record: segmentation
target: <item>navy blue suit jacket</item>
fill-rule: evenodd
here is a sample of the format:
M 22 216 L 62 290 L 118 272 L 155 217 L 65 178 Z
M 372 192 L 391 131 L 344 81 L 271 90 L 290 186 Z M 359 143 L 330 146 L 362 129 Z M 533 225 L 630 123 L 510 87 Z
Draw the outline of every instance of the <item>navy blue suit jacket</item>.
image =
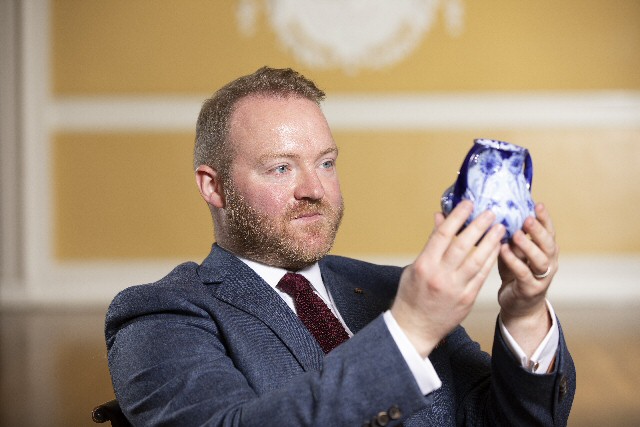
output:
M 325 356 L 316 341 L 277 293 L 247 266 L 230 253 L 215 245 L 202 265 L 184 263 L 158 282 L 126 289 L 115 297 L 107 313 L 106 332 L 109 366 L 116 395 L 124 412 L 134 425 L 199 426 L 356 426 L 380 416 L 381 422 L 393 415 L 388 425 L 424 426 L 485 425 L 523 426 L 532 425 L 566 425 L 575 389 L 575 369 L 561 333 L 554 371 L 546 375 L 533 375 L 522 369 L 506 347 L 499 333 L 495 337 L 492 359 L 470 339 L 462 327 L 457 327 L 429 357 L 443 383 L 440 389 L 426 396 L 422 395 L 380 315 L 389 307 L 396 291 L 401 271 L 399 267 L 379 266 L 343 257 L 329 256 L 320 261 L 322 277 L 344 320 L 355 335 Z

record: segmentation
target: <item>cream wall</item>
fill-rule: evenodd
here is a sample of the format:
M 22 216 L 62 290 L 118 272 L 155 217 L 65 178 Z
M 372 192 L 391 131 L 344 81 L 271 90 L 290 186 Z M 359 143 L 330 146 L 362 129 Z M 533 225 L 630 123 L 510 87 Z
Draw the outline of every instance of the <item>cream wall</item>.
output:
M 134 283 L 158 279 L 178 260 L 203 259 L 213 238 L 207 209 L 196 192 L 190 164 L 194 125 L 199 103 L 219 86 L 262 65 L 293 66 L 312 78 L 329 93 L 325 110 L 340 149 L 339 168 L 348 210 L 333 252 L 387 263 L 409 263 L 429 234 L 441 192 L 452 182 L 464 155 L 475 137 L 499 138 L 529 147 L 534 163 L 533 199 L 546 202 L 553 212 L 564 262 L 553 292 L 566 301 L 640 300 L 640 292 L 635 285 L 640 269 L 640 188 L 640 3 L 634 0 L 542 1 L 536 2 L 464 1 L 464 28 L 456 37 L 447 32 L 442 11 L 416 48 L 398 63 L 379 69 L 323 69 L 303 64 L 279 42 L 262 8 L 257 16 L 254 35 L 246 36 L 238 30 L 235 1 L 120 1 L 41 0 L 20 2 L 19 56 L 22 71 L 20 136 L 22 184 L 14 200 L 21 205 L 22 273 L 0 288 L 4 301 L 107 301 L 117 290 Z M 483 299 L 490 302 L 494 288 Z

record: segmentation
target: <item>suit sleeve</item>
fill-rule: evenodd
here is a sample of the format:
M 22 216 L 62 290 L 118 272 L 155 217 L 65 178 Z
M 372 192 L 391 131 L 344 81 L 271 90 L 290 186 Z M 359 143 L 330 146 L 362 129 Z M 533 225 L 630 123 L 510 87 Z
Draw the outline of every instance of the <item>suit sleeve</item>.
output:
M 404 416 L 420 410 L 429 404 L 429 399 L 422 395 L 380 316 L 345 343 L 326 356 L 321 371 L 298 373 L 279 387 L 267 392 L 256 392 L 239 367 L 241 363 L 226 345 L 219 328 L 207 311 L 172 290 L 160 292 L 150 284 L 124 291 L 114 300 L 108 312 L 106 329 L 109 365 L 116 395 L 126 416 L 134 425 L 157 426 L 322 426 L 360 425 L 380 413 L 395 407 L 396 420 L 390 420 L 390 426 L 399 424 Z M 268 348 L 258 348 L 254 350 L 269 353 Z M 270 366 L 266 365 L 264 375 L 269 375 Z
M 480 350 L 478 344 L 466 338 L 466 334 L 461 327 L 451 336 L 455 349 L 451 358 L 452 371 L 457 373 L 453 381 L 457 398 L 460 403 L 457 410 L 457 425 L 480 426 L 504 426 L 523 425 L 566 426 L 575 392 L 575 367 L 566 345 L 559 322 L 560 338 L 553 371 L 547 374 L 534 374 L 524 369 L 509 349 L 496 324 L 492 356 L 477 357 Z

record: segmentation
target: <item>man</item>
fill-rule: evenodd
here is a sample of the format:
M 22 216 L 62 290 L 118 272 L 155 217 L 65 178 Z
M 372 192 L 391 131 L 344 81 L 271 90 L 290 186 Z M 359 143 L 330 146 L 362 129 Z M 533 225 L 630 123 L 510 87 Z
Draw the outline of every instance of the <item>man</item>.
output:
M 510 245 L 500 243 L 505 231 L 488 211 L 461 230 L 473 207 L 470 202 L 463 202 L 446 218 L 437 213 L 434 231 L 413 264 L 403 269 L 328 255 L 344 211 L 336 168 L 337 148 L 319 105 L 325 94 L 296 71 L 264 68 L 227 84 L 203 104 L 197 125 L 194 161 L 197 185 L 213 217 L 216 245 L 201 265 L 185 262 L 157 283 L 129 288 L 115 298 L 107 314 L 106 333 L 110 369 L 117 398 L 128 418 L 136 425 L 348 426 L 363 425 L 447 426 L 452 425 L 566 425 L 575 389 L 575 370 L 554 313 L 544 297 L 559 263 L 552 222 L 543 204 L 536 207 L 537 218 L 528 218 Z M 502 284 L 498 296 L 501 308 L 491 358 L 458 326 L 471 310 L 481 287 L 498 257 Z

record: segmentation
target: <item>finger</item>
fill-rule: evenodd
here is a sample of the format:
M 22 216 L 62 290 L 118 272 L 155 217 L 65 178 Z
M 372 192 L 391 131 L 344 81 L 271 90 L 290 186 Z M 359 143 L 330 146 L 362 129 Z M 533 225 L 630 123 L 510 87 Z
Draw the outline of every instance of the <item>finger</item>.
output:
M 522 230 L 529 235 L 534 242 L 546 253 L 551 253 L 555 246 L 554 236 L 550 234 L 540 221 L 533 217 L 529 217 L 525 219 Z
M 478 242 L 487 232 L 495 219 L 495 214 L 490 211 L 484 211 L 466 227 L 450 245 L 443 256 L 442 260 L 444 264 L 457 269 L 465 260 Z
M 552 222 L 547 210 L 541 203 L 536 206 L 536 218 L 530 217 L 526 219 L 523 225 L 523 230 L 528 233 L 531 237 L 547 254 L 551 254 L 556 250 L 555 237 L 555 230 Z
M 516 292 L 523 293 L 529 296 L 535 295 L 545 290 L 549 285 L 551 280 L 551 276 L 544 280 L 537 280 L 534 276 L 528 264 L 524 262 L 516 256 L 508 245 L 504 244 L 501 248 L 500 253 L 502 260 L 513 274 L 515 278 L 515 283 L 518 284 Z
M 468 291 L 474 294 L 474 300 L 477 295 L 488 277 L 497 260 L 501 247 L 499 244 L 493 245 L 493 247 L 489 255 L 485 259 L 483 264 L 481 268 L 475 275 L 469 283 L 468 287 Z
M 553 236 L 555 236 L 555 229 L 551 218 L 549 213 L 544 204 L 538 203 L 535 207 L 536 217 L 547 231 Z
M 550 265 L 550 256 L 538 246 L 535 240 L 528 239 L 522 230 L 518 230 L 513 237 L 511 250 L 518 259 L 529 265 L 529 267 L 533 274 L 543 274 Z M 528 220 L 533 220 L 532 218 L 528 218 Z M 524 256 L 520 256 L 521 253 Z
M 527 263 L 516 256 L 508 244 L 502 244 L 500 251 L 500 256 L 502 260 L 516 278 L 516 282 L 525 281 L 533 282 L 533 275 Z
M 514 243 L 513 238 L 512 238 L 510 246 L 511 249 L 518 258 L 524 261 L 526 261 L 526 256 L 520 248 Z M 518 233 L 516 230 L 516 234 Z
M 467 200 L 463 200 L 458 204 L 440 225 L 441 231 L 446 234 L 452 236 L 457 234 L 474 210 L 473 203 Z
M 420 257 L 427 256 L 435 259 L 440 260 L 447 249 L 458 232 L 463 226 L 473 211 L 473 203 L 465 200 L 458 204 L 446 218 L 436 215 L 436 225 Z
M 486 266 L 488 261 L 492 266 L 497 259 L 500 243 L 506 231 L 505 227 L 501 224 L 496 224 L 485 234 L 481 241 L 460 267 L 459 270 L 465 283 L 474 279 Z

